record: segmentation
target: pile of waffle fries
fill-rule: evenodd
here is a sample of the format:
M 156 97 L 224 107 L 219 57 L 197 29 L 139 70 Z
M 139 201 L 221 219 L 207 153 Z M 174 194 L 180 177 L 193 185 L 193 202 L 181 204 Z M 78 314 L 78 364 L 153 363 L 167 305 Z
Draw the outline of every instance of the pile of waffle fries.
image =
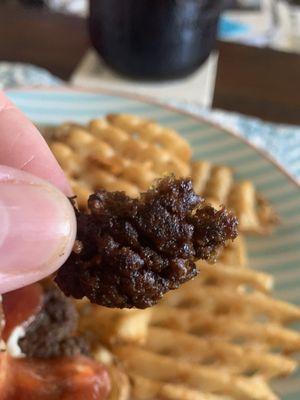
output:
M 271 293 L 273 284 L 272 276 L 251 269 L 248 264 L 247 249 L 247 236 L 249 232 L 263 234 L 271 232 L 278 220 L 271 206 L 256 190 L 251 181 L 236 181 L 233 171 L 225 166 L 216 166 L 207 161 L 191 161 L 192 152 L 188 144 L 177 132 L 136 116 L 126 115 L 108 115 L 106 119 L 94 120 L 85 126 L 71 123 L 64 124 L 51 131 L 50 147 L 69 178 L 78 199 L 79 206 L 84 209 L 89 194 L 99 188 L 124 191 L 130 196 L 135 197 L 148 188 L 156 178 L 168 173 L 173 173 L 177 176 L 192 176 L 195 191 L 216 207 L 224 205 L 233 210 L 239 219 L 240 237 L 223 251 L 217 263 L 212 266 L 200 261 L 198 267 L 201 272 L 196 279 L 171 292 L 156 306 L 149 310 L 114 310 L 92 305 L 84 300 L 77 302 L 80 315 L 80 329 L 89 338 L 95 358 L 109 365 L 113 383 L 110 400 L 273 400 L 278 398 L 271 388 L 272 379 L 291 374 L 298 366 L 291 356 L 300 350 L 300 333 L 289 328 L 289 324 L 300 320 L 300 308 L 273 298 Z

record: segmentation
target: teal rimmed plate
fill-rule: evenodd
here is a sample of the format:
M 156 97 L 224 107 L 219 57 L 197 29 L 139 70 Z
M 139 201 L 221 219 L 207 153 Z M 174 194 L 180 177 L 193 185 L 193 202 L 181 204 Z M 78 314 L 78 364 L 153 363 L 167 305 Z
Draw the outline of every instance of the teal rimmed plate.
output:
M 281 224 L 273 235 L 264 237 L 251 236 L 248 240 L 251 266 L 273 274 L 276 282 L 275 293 L 277 297 L 300 305 L 300 192 L 299 187 L 288 174 L 261 152 L 259 152 L 247 142 L 226 131 L 219 127 L 187 113 L 137 97 L 127 95 L 102 92 L 93 92 L 63 88 L 33 89 L 11 90 L 7 91 L 8 97 L 20 107 L 31 120 L 38 124 L 56 124 L 67 121 L 85 122 L 92 118 L 100 117 L 108 113 L 131 113 L 154 119 L 161 124 L 174 128 L 188 140 L 192 146 L 195 158 L 207 159 L 212 162 L 229 165 L 235 169 L 238 178 L 252 180 L 260 192 L 271 201 L 281 218 Z M 284 400 L 300 400 L 300 373 L 274 384 L 275 389 Z

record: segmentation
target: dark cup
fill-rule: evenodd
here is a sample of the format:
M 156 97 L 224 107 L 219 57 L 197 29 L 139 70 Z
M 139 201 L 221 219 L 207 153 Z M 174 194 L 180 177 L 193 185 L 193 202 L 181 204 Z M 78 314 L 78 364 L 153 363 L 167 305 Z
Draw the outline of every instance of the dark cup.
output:
M 93 45 L 107 65 L 117 72 L 136 79 L 157 80 L 173 79 L 187 76 L 193 72 L 206 60 L 214 46 L 216 37 L 218 21 L 221 9 L 221 0 L 90 0 L 90 12 L 89 25 L 91 40 Z

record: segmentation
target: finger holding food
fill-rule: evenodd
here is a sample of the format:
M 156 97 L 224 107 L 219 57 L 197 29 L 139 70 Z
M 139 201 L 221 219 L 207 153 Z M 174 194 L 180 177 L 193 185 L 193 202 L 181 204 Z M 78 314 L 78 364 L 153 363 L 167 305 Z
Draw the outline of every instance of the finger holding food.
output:
M 4 166 L 0 166 L 0 211 L 1 215 L 0 234 L 0 293 L 5 293 L 35 282 L 49 275 L 61 266 L 70 254 L 74 242 L 76 230 L 76 223 L 74 211 L 70 203 L 63 193 L 49 183 L 27 172 Z

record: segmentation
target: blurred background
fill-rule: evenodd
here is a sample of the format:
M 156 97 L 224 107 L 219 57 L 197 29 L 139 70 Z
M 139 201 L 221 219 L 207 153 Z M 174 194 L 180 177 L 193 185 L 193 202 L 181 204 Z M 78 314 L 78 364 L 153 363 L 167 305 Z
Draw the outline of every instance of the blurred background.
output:
M 82 87 L 116 89 L 149 96 L 167 101 L 189 102 L 198 106 L 232 111 L 261 118 L 269 121 L 292 124 L 300 124 L 300 0 L 294 0 L 0 0 L 0 71 L 0 84 L 9 86 L 7 71 L 19 65 L 10 63 L 25 63 L 44 68 L 56 77 L 66 82 Z

